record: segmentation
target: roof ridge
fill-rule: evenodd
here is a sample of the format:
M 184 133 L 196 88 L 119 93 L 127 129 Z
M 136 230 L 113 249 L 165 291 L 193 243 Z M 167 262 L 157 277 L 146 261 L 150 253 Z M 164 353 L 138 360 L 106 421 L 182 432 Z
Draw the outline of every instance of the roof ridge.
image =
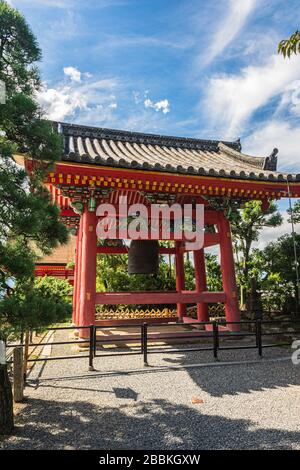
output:
M 149 133 L 145 133 L 136 131 L 129 131 L 118 129 L 103 128 L 99 127 L 52 121 L 53 125 L 63 134 L 71 136 L 89 137 L 96 138 L 126 141 L 131 142 L 148 143 L 154 145 L 162 145 L 189 148 L 210 150 L 218 151 L 218 146 L 220 142 L 237 151 L 241 150 L 240 141 L 234 141 L 236 142 L 208 139 L 200 139 L 193 137 L 182 137 Z
M 169 173 L 184 174 L 265 181 L 283 181 L 287 178 L 291 181 L 300 181 L 300 174 L 291 174 L 285 175 L 276 171 L 275 165 L 277 156 L 277 149 L 272 152 L 271 156 L 265 158 L 252 156 L 241 153 L 241 146 L 239 141 L 234 142 L 167 136 L 126 131 L 73 124 L 54 122 L 52 123 L 63 137 L 64 143 L 64 151 L 61 159 L 68 162 L 77 162 L 81 164 L 89 164 L 136 170 L 164 171 Z
M 251 166 L 252 166 L 257 169 L 258 168 L 264 169 L 265 164 L 265 157 L 258 157 L 247 154 L 237 151 L 234 149 L 228 146 L 222 142 L 220 142 L 219 145 L 219 149 L 229 155 L 242 162 L 246 163 Z

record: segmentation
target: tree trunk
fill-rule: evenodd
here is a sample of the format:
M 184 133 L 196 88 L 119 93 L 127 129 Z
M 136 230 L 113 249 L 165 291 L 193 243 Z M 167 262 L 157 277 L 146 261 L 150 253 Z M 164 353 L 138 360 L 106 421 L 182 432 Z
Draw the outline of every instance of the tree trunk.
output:
M 0 364 L 0 435 L 10 434 L 14 428 L 13 405 L 13 400 L 12 389 L 10 381 L 8 376 L 7 365 Z
M 294 282 L 295 301 L 295 316 L 298 317 L 299 315 L 299 291 L 297 283 L 298 282 Z

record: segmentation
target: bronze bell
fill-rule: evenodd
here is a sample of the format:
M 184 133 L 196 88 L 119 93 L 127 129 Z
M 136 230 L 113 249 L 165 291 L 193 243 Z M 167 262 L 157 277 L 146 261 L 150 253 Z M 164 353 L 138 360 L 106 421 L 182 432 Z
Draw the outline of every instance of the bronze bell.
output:
M 159 266 L 159 244 L 157 240 L 132 240 L 129 248 L 128 257 L 128 274 L 157 274 Z

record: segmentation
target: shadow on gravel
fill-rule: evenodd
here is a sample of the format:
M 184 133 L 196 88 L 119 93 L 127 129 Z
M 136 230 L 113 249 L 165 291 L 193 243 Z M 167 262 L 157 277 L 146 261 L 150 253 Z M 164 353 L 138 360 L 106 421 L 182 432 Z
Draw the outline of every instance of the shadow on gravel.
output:
M 185 370 L 201 390 L 205 391 L 215 397 L 221 397 L 227 395 L 237 395 L 241 393 L 250 393 L 256 391 L 264 391 L 267 389 L 283 388 L 296 385 L 300 387 L 300 366 L 293 365 L 290 360 L 266 361 L 262 360 L 261 362 L 229 365 L 219 363 L 217 367 L 208 366 L 204 367 L 186 367 Z M 123 376 L 140 376 L 140 380 L 143 380 L 143 376 L 151 374 L 161 374 L 163 369 L 158 369 L 154 366 L 149 366 L 144 369 L 130 370 L 104 371 L 98 370 L 92 373 L 72 376 L 68 375 L 64 375 L 60 377 L 43 377 L 41 373 L 34 379 L 29 379 L 27 386 L 36 389 L 42 387 L 69 389 L 86 391 L 87 388 L 80 388 L 77 381 L 81 379 L 87 380 L 91 382 L 96 381 L 102 377 L 106 377 Z M 168 357 L 164 358 L 165 365 L 174 366 L 183 366 L 191 365 L 189 356 L 183 352 L 180 357 L 172 358 Z M 118 398 L 125 394 L 136 401 L 135 392 L 130 390 L 116 389 L 115 393 Z M 165 368 L 163 371 L 167 380 L 168 375 L 173 373 L 174 369 Z M 107 391 L 96 388 L 91 388 L 90 385 L 87 390 L 102 393 L 107 393 Z M 75 381 L 74 386 L 64 384 L 65 380 L 71 383 Z
M 294 385 L 300 385 L 300 366 L 293 365 L 292 362 L 287 360 L 283 361 L 265 362 L 262 359 L 261 363 L 235 365 L 201 368 L 185 368 L 187 372 L 200 389 L 204 390 L 212 396 L 219 397 L 226 395 L 236 395 L 240 393 L 249 393 L 253 391 L 260 391 L 282 387 L 286 387 Z M 174 359 L 166 357 L 165 361 L 170 365 L 187 365 L 189 360 L 187 356 L 182 353 L 182 357 Z
M 252 421 L 244 420 L 236 420 L 215 416 L 201 414 L 201 410 L 195 410 L 183 405 L 173 405 L 169 401 L 159 399 L 132 406 L 124 405 L 117 408 L 109 407 L 101 408 L 83 401 L 69 402 L 56 402 L 44 400 L 30 399 L 22 413 L 18 418 L 18 425 L 13 436 L 2 443 L 2 449 L 192 449 L 290 449 L 300 441 L 300 432 L 291 432 L 274 429 L 251 430 Z

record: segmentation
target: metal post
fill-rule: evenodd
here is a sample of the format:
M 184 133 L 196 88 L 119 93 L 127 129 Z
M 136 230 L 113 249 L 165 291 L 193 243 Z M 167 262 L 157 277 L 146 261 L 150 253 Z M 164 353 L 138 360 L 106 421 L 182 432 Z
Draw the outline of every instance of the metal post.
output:
M 143 326 L 143 352 L 144 366 L 148 366 L 149 365 L 148 363 L 147 352 L 148 354 L 147 347 L 148 346 L 147 343 L 148 339 L 147 334 L 148 334 L 147 323 L 144 323 Z
M 94 347 L 93 352 L 94 357 L 96 357 L 97 343 L 97 326 L 94 325 Z
M 94 325 L 90 325 L 89 332 L 89 371 L 93 371 L 95 370 L 93 365 L 94 349 Z
M 141 324 L 141 354 L 143 354 L 144 350 L 144 326 L 145 325 Z
M 213 321 L 213 346 L 214 358 L 217 359 L 218 359 L 218 350 L 219 344 L 218 329 L 218 325 L 216 321 Z
M 259 356 L 262 357 L 262 333 L 261 320 L 257 320 L 256 324 L 257 328 L 257 343 Z
M 259 336 L 258 325 L 258 320 L 255 320 L 255 336 L 256 346 L 258 349 L 259 345 L 259 341 L 258 334 Z

